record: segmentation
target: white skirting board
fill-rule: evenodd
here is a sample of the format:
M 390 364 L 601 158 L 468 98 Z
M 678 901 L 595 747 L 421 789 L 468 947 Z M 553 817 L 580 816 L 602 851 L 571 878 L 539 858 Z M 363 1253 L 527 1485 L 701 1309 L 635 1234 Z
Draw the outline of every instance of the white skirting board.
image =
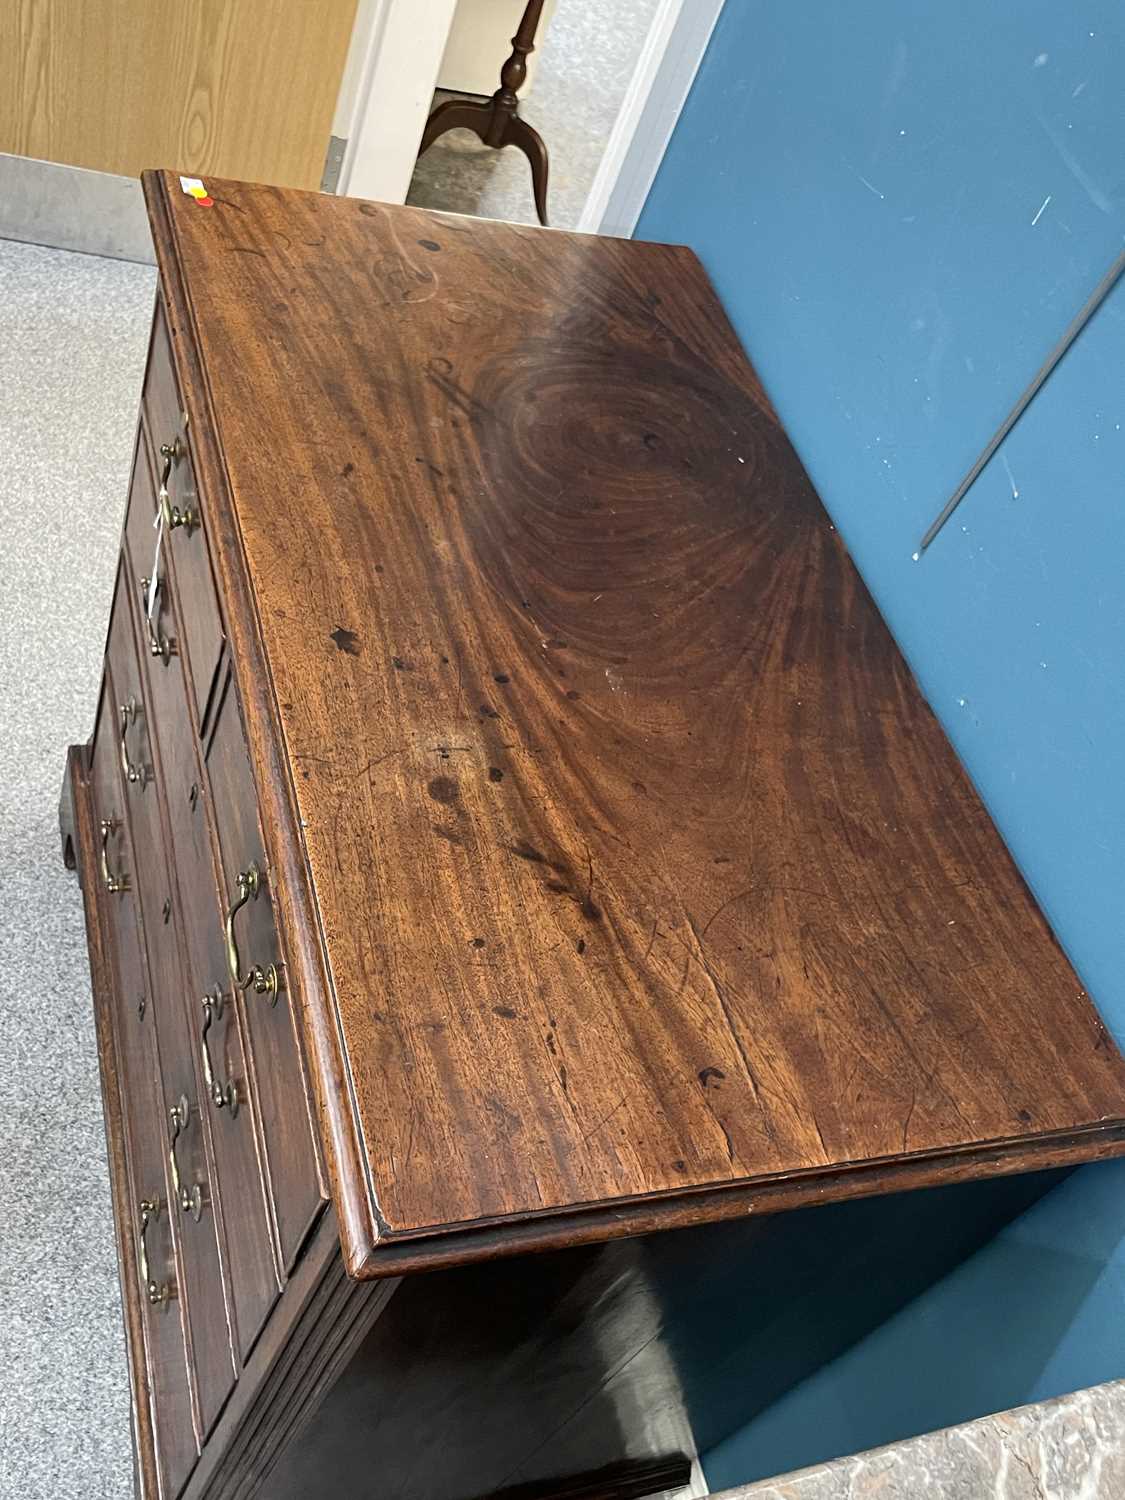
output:
M 139 180 L 30 158 L 0 153 L 0 239 L 9 239 L 107 257 L 150 264 L 154 262 L 152 243 Z

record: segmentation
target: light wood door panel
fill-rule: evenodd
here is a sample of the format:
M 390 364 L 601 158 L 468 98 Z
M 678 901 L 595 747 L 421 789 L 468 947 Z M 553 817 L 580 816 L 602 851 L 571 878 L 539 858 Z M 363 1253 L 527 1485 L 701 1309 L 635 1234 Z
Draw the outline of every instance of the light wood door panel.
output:
M 133 176 L 157 164 L 202 177 L 208 174 L 301 187 L 318 187 L 357 0 L 73 0 L 5 0 L 0 6 L 0 151 Z

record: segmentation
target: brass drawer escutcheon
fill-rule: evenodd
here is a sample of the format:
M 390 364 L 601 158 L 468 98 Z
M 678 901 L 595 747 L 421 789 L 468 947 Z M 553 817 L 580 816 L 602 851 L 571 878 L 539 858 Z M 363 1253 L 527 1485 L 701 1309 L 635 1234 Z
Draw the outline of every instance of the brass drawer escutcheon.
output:
M 148 1261 L 146 1237 L 149 1224 L 160 1216 L 161 1202 L 157 1196 L 149 1199 L 141 1199 L 138 1205 L 139 1214 L 138 1247 L 139 1272 L 142 1290 L 149 1304 L 166 1308 L 176 1294 L 175 1284 L 170 1281 L 157 1282 L 152 1278 Z
M 241 964 L 234 929 L 234 917 L 252 899 L 257 899 L 263 886 L 263 878 L 256 864 L 252 863 L 248 869 L 237 874 L 238 897 L 228 910 L 225 924 L 229 973 L 233 983 L 244 992 L 252 987 L 255 993 L 269 995 L 271 1005 L 275 1003 L 281 986 L 277 966 L 271 962 L 264 970 L 260 965 L 252 964 L 244 976 L 241 972 Z
M 164 523 L 170 531 L 185 526 L 189 533 L 198 525 L 198 516 L 195 510 L 190 507 L 182 511 L 171 503 L 168 487 L 173 467 L 187 453 L 184 445 L 177 436 L 171 444 L 166 443 L 161 445 L 160 452 L 165 461 L 162 472 L 158 495 L 158 502 Z
M 225 999 L 220 988 L 216 986 L 214 993 L 206 994 L 202 997 L 204 1016 L 200 1037 L 203 1068 L 206 1086 L 212 1103 L 216 1109 L 229 1108 L 232 1119 L 237 1115 L 240 1103 L 240 1095 L 237 1083 L 232 1079 L 224 1085 L 219 1081 L 215 1073 L 210 1053 L 208 1035 L 214 1022 L 222 1017 Z
M 125 871 L 115 875 L 109 868 L 108 855 L 108 843 L 110 838 L 122 825 L 119 819 L 111 817 L 100 821 L 101 845 L 100 861 L 103 883 L 108 893 L 124 893 L 130 891 L 130 877 Z
M 120 738 L 120 758 L 123 775 L 129 785 L 138 785 L 142 791 L 150 779 L 149 767 L 132 762 L 129 755 L 127 740 L 129 730 L 144 713 L 133 697 L 126 702 L 120 705 L 119 710 L 121 723 Z
M 186 1129 L 190 1119 L 190 1109 L 186 1096 L 181 1096 L 179 1103 L 169 1108 L 169 1163 L 173 1190 L 182 1212 L 189 1213 L 198 1222 L 202 1215 L 204 1200 L 202 1184 L 194 1183 L 189 1187 L 182 1181 L 176 1153 L 177 1140 Z
M 167 666 L 172 656 L 178 654 L 175 641 L 161 635 L 155 627 L 147 605 L 151 579 L 142 577 L 139 581 L 142 614 L 148 635 L 150 654 L 161 659 Z M 155 592 L 158 596 L 163 588 L 163 582 L 158 576 L 155 586 Z

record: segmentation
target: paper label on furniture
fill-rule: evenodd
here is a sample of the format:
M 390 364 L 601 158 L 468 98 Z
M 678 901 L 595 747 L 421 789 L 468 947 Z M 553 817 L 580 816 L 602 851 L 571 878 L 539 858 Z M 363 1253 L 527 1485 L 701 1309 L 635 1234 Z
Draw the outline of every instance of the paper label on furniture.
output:
M 149 621 L 153 621 L 154 617 L 159 587 L 159 573 L 164 527 L 164 520 L 163 511 L 159 509 L 153 523 L 157 533 L 152 566 L 146 600 L 146 610 Z
M 213 201 L 201 179 L 181 176 L 179 180 L 183 192 L 194 199 L 203 206 L 210 206 Z

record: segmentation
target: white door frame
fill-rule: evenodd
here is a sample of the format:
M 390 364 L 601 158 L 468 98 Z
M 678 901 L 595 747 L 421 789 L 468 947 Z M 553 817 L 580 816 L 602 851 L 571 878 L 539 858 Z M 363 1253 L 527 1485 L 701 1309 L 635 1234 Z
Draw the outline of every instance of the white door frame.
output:
M 405 200 L 457 0 L 360 0 L 332 133 L 346 141 L 337 193 L 399 203 Z M 632 234 L 725 0 L 660 0 L 651 30 L 635 69 L 580 220 L 580 230 L 624 236 Z
M 579 230 L 629 238 L 633 232 L 726 0 L 661 0 L 594 180 L 578 226 Z
M 404 203 L 456 7 L 456 0 L 359 0 L 332 133 L 346 141 L 336 193 L 394 203 Z

